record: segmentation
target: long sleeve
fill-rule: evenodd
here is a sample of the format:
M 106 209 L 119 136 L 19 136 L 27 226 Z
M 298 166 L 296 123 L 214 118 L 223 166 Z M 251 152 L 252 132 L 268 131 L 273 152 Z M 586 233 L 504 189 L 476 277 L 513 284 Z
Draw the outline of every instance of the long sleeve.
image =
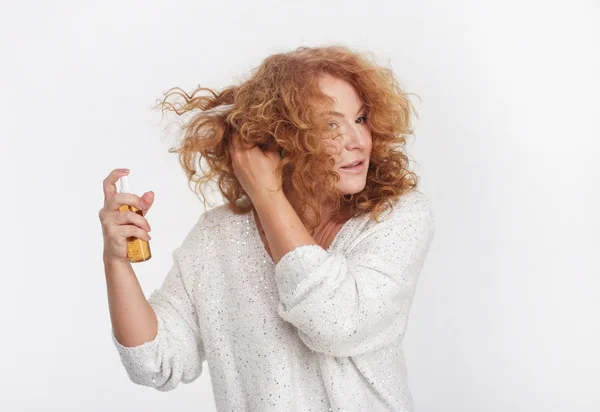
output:
M 403 336 L 419 273 L 425 260 L 435 231 L 433 217 L 423 196 L 400 200 L 396 205 L 389 218 L 374 225 L 359 236 L 353 247 L 345 254 L 338 251 L 327 251 L 317 245 L 305 245 L 288 252 L 278 263 L 275 269 L 280 298 L 278 312 L 283 319 L 297 327 L 300 339 L 311 349 L 332 356 L 355 356 L 379 349 L 398 341 Z
M 161 287 L 153 292 L 148 299 L 157 316 L 158 330 L 154 339 L 135 347 L 125 347 L 118 342 L 111 327 L 112 338 L 129 377 L 134 383 L 155 388 L 161 391 L 173 390 L 180 382 L 190 383 L 200 376 L 205 358 L 204 347 L 191 292 L 191 286 L 186 283 L 186 271 L 193 253 L 185 244 L 173 252 L 173 264 Z M 190 233 L 186 239 L 188 241 L 199 235 L 198 224 Z

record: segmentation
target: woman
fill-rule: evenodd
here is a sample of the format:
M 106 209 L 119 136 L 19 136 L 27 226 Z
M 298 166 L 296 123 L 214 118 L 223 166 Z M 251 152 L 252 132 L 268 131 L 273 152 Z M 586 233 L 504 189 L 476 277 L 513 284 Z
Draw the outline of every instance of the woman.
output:
M 166 391 L 198 378 L 205 360 L 209 366 L 216 404 L 219 411 L 345 411 L 412 410 L 412 400 L 407 384 L 402 342 L 418 277 L 434 233 L 434 222 L 425 196 L 416 190 L 417 176 L 408 170 L 408 157 L 401 151 L 410 130 L 411 104 L 390 71 L 345 47 L 302 48 L 268 57 L 246 82 L 218 93 L 201 87 L 190 95 L 174 88 L 159 105 L 180 115 L 196 113 L 185 125 L 183 142 L 176 150 L 189 179 L 200 187 L 214 178 L 227 202 L 203 214 L 173 255 L 174 263 L 163 284 L 146 300 L 126 255 L 126 237 L 149 239 L 150 226 L 144 216 L 117 212 L 120 205 L 129 203 L 147 212 L 153 201 L 152 192 L 138 196 L 116 192 L 115 182 L 128 171 L 114 170 L 104 182 L 105 204 L 100 212 L 105 242 L 104 259 L 114 342 L 132 382 Z M 171 103 L 170 97 L 183 97 L 183 103 Z M 207 171 L 199 167 L 199 159 L 207 163 Z M 197 96 L 203 90 L 211 94 Z

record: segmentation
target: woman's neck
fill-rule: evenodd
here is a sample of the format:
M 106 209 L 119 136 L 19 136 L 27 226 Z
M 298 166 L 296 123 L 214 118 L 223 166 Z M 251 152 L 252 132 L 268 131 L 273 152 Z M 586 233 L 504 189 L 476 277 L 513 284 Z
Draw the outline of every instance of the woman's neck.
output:
M 331 202 L 321 202 L 320 207 L 321 218 L 318 226 L 311 230 L 307 231 L 317 244 L 327 250 L 335 238 L 344 223 L 335 221 L 332 218 L 333 214 L 331 204 Z M 259 218 L 257 211 L 254 208 L 252 211 L 260 236 L 267 253 L 272 257 L 270 245 L 268 243 L 267 238 Z M 307 219 L 312 220 L 315 218 L 314 213 L 311 208 L 307 208 L 304 215 Z M 294 206 L 294 202 L 298 203 L 298 200 L 289 195 L 288 200 L 295 210 L 300 210 L 300 208 Z
M 332 200 L 327 198 L 324 195 L 319 203 L 320 221 L 319 225 L 312 230 L 311 234 L 313 234 L 321 228 L 325 226 L 329 226 L 332 222 L 333 212 L 333 204 Z M 292 207 L 296 210 L 302 210 L 301 203 L 293 193 L 285 194 Z M 306 208 L 302 217 L 309 221 L 315 221 L 316 218 L 315 213 L 312 208 Z

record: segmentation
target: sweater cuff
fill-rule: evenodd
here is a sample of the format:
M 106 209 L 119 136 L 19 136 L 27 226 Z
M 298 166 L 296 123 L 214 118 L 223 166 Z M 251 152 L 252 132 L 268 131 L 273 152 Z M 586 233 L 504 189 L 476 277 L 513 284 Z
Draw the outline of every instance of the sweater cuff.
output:
M 275 267 L 275 275 L 280 295 L 285 300 L 292 295 L 301 282 L 317 267 L 325 261 L 330 254 L 319 245 L 302 245 L 285 254 L 280 260 Z

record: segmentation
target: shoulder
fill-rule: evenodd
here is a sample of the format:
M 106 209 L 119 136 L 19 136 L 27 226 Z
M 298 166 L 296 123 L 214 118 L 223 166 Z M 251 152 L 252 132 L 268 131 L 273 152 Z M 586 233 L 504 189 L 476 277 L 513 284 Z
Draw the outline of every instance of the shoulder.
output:
M 412 212 L 432 214 L 428 197 L 423 193 L 417 190 L 412 190 L 400 196 L 394 203 L 394 208 Z
M 429 244 L 435 233 L 435 221 L 433 211 L 428 198 L 425 194 L 416 190 L 414 190 L 400 197 L 397 203 L 396 219 L 400 222 L 405 229 L 412 232 L 415 236 L 420 237 Z
M 409 242 L 418 243 L 422 241 L 429 243 L 435 234 L 435 224 L 432 211 L 427 196 L 416 190 L 411 190 L 394 199 L 386 210 L 381 213 L 376 219 L 369 213 L 351 219 L 341 230 L 338 237 L 334 240 L 336 248 L 345 251 L 354 251 L 371 246 L 378 249 L 383 245 L 388 245 L 392 242 Z
M 421 240 L 427 243 L 431 241 L 435 233 L 435 221 L 428 197 L 422 192 L 416 190 L 412 190 L 404 194 L 394 201 L 389 209 L 382 213 L 377 222 L 371 217 L 364 233 L 367 235 L 372 234 L 376 237 L 389 238 L 401 238 L 406 241 L 409 238 L 416 242 Z
M 417 190 L 412 190 L 404 194 L 395 202 L 389 215 L 390 225 L 396 231 L 402 231 L 403 234 L 396 233 L 395 236 L 402 236 L 405 238 L 410 235 L 417 243 L 420 239 L 426 243 L 430 243 L 435 233 L 435 222 L 432 209 L 428 198 L 425 194 Z
M 368 226 L 373 227 L 380 225 L 386 226 L 392 224 L 396 225 L 400 222 L 419 222 L 424 226 L 428 226 L 435 227 L 433 212 L 428 197 L 423 193 L 417 190 L 412 190 L 405 193 L 393 201 L 390 207 L 380 215 L 377 222 L 370 215 L 368 220 L 370 221 Z
M 243 215 L 237 215 L 229 208 L 227 204 L 222 204 L 212 208 L 201 214 L 198 220 L 197 225 L 203 226 L 204 230 L 209 230 L 216 227 L 226 225 L 234 221 Z
M 183 251 L 192 252 L 198 252 L 200 245 L 206 244 L 206 240 L 210 239 L 211 243 L 217 242 L 223 237 L 224 231 L 230 230 L 236 220 L 242 219 L 244 215 L 237 215 L 231 211 L 226 203 L 212 208 L 200 214 L 194 225 L 190 229 L 180 247 Z
M 428 197 L 421 192 L 413 190 L 395 199 L 389 207 L 375 220 L 370 214 L 354 218 L 353 222 L 343 228 L 335 248 L 353 262 L 362 262 L 359 264 L 375 267 L 384 267 L 394 271 L 423 261 L 433 240 L 435 232 L 435 225 Z
M 387 213 L 387 217 L 378 223 L 374 223 L 372 229 L 365 234 L 365 248 L 371 246 L 377 250 L 375 254 L 383 251 L 391 257 L 393 256 L 403 262 L 424 258 L 435 235 L 435 222 L 429 200 L 426 195 L 419 191 L 413 190 L 404 194 L 394 202 L 392 209 Z

